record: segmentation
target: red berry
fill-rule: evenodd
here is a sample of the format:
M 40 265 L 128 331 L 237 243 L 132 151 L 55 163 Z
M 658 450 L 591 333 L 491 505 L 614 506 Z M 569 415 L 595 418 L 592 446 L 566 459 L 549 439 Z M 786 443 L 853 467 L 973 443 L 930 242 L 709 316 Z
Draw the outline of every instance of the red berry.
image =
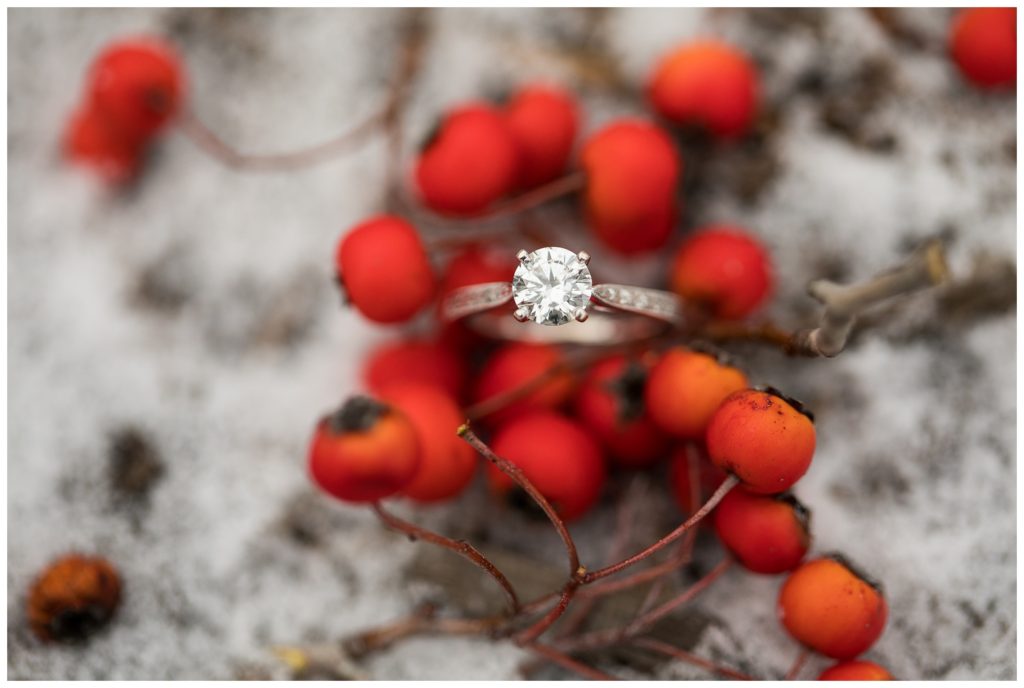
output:
M 799 479 L 809 468 L 815 448 L 815 430 L 812 418 L 801 408 L 795 408 L 791 403 L 775 392 L 748 389 L 734 393 L 725 399 L 713 416 L 707 429 L 706 446 L 712 462 L 724 471 L 734 474 L 751 491 L 764 494 L 772 494 L 785 491 Z
M 136 141 L 120 135 L 106 120 L 90 109 L 80 109 L 73 114 L 69 122 L 64 141 L 64 152 L 70 159 L 94 168 L 109 184 L 122 184 L 128 182 L 137 174 L 143 154 L 143 147 Z
M 756 573 L 775 574 L 791 570 L 797 566 L 806 554 L 810 543 L 809 520 L 810 514 L 802 504 L 789 494 L 771 495 L 752 494 L 740 486 L 729 492 L 716 508 L 714 514 L 714 526 L 721 541 L 736 557 L 745 568 Z
M 667 351 L 652 369 L 648 378 L 645 391 L 646 405 L 655 424 L 663 431 L 678 437 L 689 439 L 702 439 L 713 415 L 723 400 L 730 394 L 748 387 L 747 377 L 739 370 L 721 363 L 710 355 L 678 347 Z
M 407 382 L 434 385 L 456 399 L 461 398 L 466 372 L 462 359 L 448 347 L 436 342 L 417 340 L 402 340 L 387 343 L 375 349 L 366 362 L 363 373 L 367 388 L 375 393 L 396 383 Z
M 520 161 L 519 186 L 529 188 L 554 180 L 564 171 L 572 149 L 578 127 L 577 105 L 569 94 L 559 89 L 540 85 L 523 87 L 512 99 L 506 110 L 509 127 L 520 151 Z
M 502 114 L 486 104 L 470 104 L 450 112 L 444 119 L 436 136 L 429 142 L 416 163 L 415 178 L 423 203 L 437 212 L 452 214 L 471 214 L 480 212 L 513 189 L 519 174 L 519 150 L 510 128 Z
M 453 398 L 442 390 L 434 386 L 411 383 L 399 383 L 383 389 L 381 398 L 399 410 L 409 419 L 416 431 L 421 449 L 421 460 L 412 481 L 400 491 L 402 495 L 420 502 L 437 502 L 453 498 L 462 492 L 472 480 L 476 465 L 476 451 L 458 437 L 457 430 L 464 421 L 464 415 Z
M 596 363 L 584 378 L 575 400 L 576 416 L 605 446 L 614 460 L 624 468 L 646 468 L 666 456 L 669 440 L 653 423 L 643 401 L 643 393 L 647 372 L 644 365 L 638 361 L 617 355 Z
M 872 662 L 861 660 L 855 660 L 837 663 L 819 675 L 818 680 L 853 681 L 868 681 L 875 680 L 884 681 L 893 680 L 892 675 L 883 667 Z
M 520 417 L 498 428 L 492 446 L 495 453 L 517 465 L 531 482 L 552 504 L 562 518 L 568 521 L 577 519 L 586 513 L 598 500 L 605 480 L 605 468 L 598 445 L 581 427 L 559 414 L 547 411 L 538 411 Z M 499 493 L 506 493 L 513 485 L 512 480 L 493 465 L 488 465 L 488 477 L 492 488 Z
M 179 58 L 171 46 L 159 39 L 147 37 L 119 41 L 109 44 L 96 59 L 91 68 L 88 96 L 89 106 L 126 137 L 141 140 L 148 138 L 164 127 L 180 110 L 185 88 L 185 78 Z
M 440 292 L 443 297 L 460 287 L 490 282 L 509 282 L 517 266 L 517 262 L 507 251 L 490 248 L 473 243 L 463 249 L 450 259 L 442 275 Z
M 701 40 L 682 46 L 665 56 L 654 71 L 648 86 L 648 96 L 655 109 L 663 116 L 677 123 L 702 126 L 716 136 L 723 138 L 738 137 L 747 131 L 756 114 L 758 83 L 756 71 L 745 55 L 730 45 L 715 40 Z
M 336 412 L 324 417 L 318 424 L 309 451 L 309 470 L 314 481 L 327 493 L 341 500 L 353 502 L 372 502 L 395 494 L 410 485 L 420 465 L 421 452 L 416 431 L 409 419 L 397 410 L 366 397 L 352 397 Z
M 717 317 L 729 319 L 741 318 L 753 312 L 769 295 L 772 289 L 772 279 L 770 259 L 766 251 L 753 237 L 735 226 L 719 225 L 706 228 L 691 236 L 680 246 L 671 269 L 671 289 L 684 298 L 709 307 Z
M 559 348 L 545 344 L 521 343 L 510 343 L 497 350 L 485 364 L 478 376 L 473 399 L 478 403 L 520 387 L 564 362 L 563 352 Z M 528 410 L 556 408 L 568 400 L 574 388 L 574 376 L 568 372 L 559 372 L 525 397 L 514 402 L 488 417 L 489 422 L 502 423 Z
M 682 513 L 690 515 L 700 507 L 702 495 L 713 493 L 727 477 L 725 473 L 708 461 L 701 455 L 698 460 L 697 471 L 699 485 L 696 498 L 694 498 L 691 481 L 688 451 L 685 445 L 680 447 L 674 452 L 670 461 L 668 479 L 671 492 Z
M 120 604 L 122 595 L 122 581 L 117 569 L 105 559 L 74 554 L 64 556 L 53 562 L 36 578 L 28 594 L 27 607 L 28 620 L 33 633 L 42 641 L 81 641 L 110 621 Z
M 605 127 L 587 140 L 583 148 L 581 158 L 587 181 L 584 197 L 585 210 L 590 227 L 605 244 L 624 255 L 656 250 L 666 243 L 677 215 L 677 189 L 682 168 L 682 162 L 670 138 L 662 129 L 644 121 L 622 120 Z
M 964 76 L 977 86 L 985 88 L 1007 88 L 1015 86 L 1017 58 L 1016 37 L 1016 8 L 973 8 L 960 10 L 953 21 L 950 37 L 950 48 L 953 59 Z
M 869 649 L 883 632 L 887 616 L 887 605 L 879 587 L 854 570 L 841 558 L 833 556 L 807 562 L 791 573 L 781 588 L 778 604 L 778 613 L 785 628 L 798 641 L 820 653 L 838 659 L 852 659 Z
M 436 288 L 435 278 L 426 252 L 414 227 L 403 219 L 388 215 L 381 215 L 366 220 L 349 231 L 339 242 L 335 258 L 337 272 L 351 303 L 368 319 L 381 323 L 395 323 L 407 321 L 431 301 Z

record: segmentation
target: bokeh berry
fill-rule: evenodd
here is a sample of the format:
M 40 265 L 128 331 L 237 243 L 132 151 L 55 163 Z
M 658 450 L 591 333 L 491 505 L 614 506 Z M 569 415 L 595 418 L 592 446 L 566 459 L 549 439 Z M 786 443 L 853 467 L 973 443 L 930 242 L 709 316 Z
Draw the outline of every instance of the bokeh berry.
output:
M 702 439 L 712 416 L 724 399 L 732 393 L 747 388 L 749 382 L 743 372 L 729 365 L 720 362 L 714 356 L 680 347 L 674 347 L 665 352 L 651 370 L 647 380 L 644 396 L 649 415 L 661 430 L 674 436 L 687 439 Z
M 887 669 L 875 663 L 864 660 L 851 660 L 837 663 L 824 671 L 818 676 L 818 680 L 849 681 L 870 681 L 874 680 L 885 681 L 894 679 Z
M 535 411 L 510 421 L 497 429 L 492 445 L 495 453 L 517 465 L 531 482 L 550 501 L 563 520 L 570 521 L 578 519 L 588 512 L 598 501 L 605 481 L 606 470 L 598 443 L 583 428 L 563 415 L 548 411 Z M 512 480 L 493 465 L 488 465 L 488 477 L 491 488 L 500 494 L 506 494 L 513 486 Z
M 309 451 L 309 471 L 315 483 L 327 493 L 340 500 L 352 502 L 372 502 L 394 495 L 411 484 L 421 462 L 421 449 L 415 427 L 405 415 L 392 407 L 365 396 L 356 396 L 345 402 L 337 411 L 322 418 L 316 427 Z
M 455 399 L 461 399 L 466 378 L 465 364 L 461 356 L 444 344 L 436 341 L 413 339 L 407 339 L 386 343 L 376 348 L 364 363 L 363 374 L 364 382 L 369 390 L 375 393 L 396 383 L 416 383 L 436 386 Z
M 565 91 L 554 87 L 542 85 L 530 85 L 516 92 L 506 107 L 506 115 L 510 129 L 520 152 L 519 186 L 526 188 L 534 187 L 553 180 L 564 172 L 572 151 L 579 124 L 578 108 L 573 97 Z
M 852 659 L 869 649 L 883 632 L 887 617 L 887 605 L 880 587 L 855 570 L 849 563 L 837 556 L 814 559 L 802 565 L 790 574 L 780 590 L 778 608 L 780 619 L 790 635 L 806 646 L 824 655 L 837 659 Z
M 683 163 L 670 137 L 659 127 L 641 120 L 619 120 L 601 129 L 586 141 L 582 150 L 581 161 L 586 177 L 584 208 L 589 226 L 599 239 L 615 251 L 628 255 L 657 250 L 667 242 L 678 213 L 677 191 Z
M 32 631 L 41 641 L 80 642 L 109 622 L 120 605 L 122 594 L 122 581 L 117 569 L 106 559 L 70 553 L 54 561 L 41 572 L 30 588 L 27 601 L 27 617 Z
M 682 46 L 672 51 L 659 62 L 650 79 L 647 90 L 649 100 L 657 112 L 675 123 L 705 128 L 715 136 L 725 139 L 739 137 L 747 131 L 756 115 L 758 95 L 758 80 L 756 71 L 748 58 L 733 46 L 717 40 L 698 40 Z
M 770 257 L 762 245 L 748 232 L 732 225 L 715 225 L 700 230 L 690 236 L 680 245 L 671 266 L 670 283 L 672 290 L 687 300 L 707 308 L 718 318 L 733 319 L 745 317 L 758 308 L 771 294 L 773 281 Z
M 756 573 L 776 574 L 791 570 L 802 561 L 810 545 L 809 511 L 790 494 L 758 495 L 738 487 L 729 492 L 716 508 L 714 514 L 714 528 L 723 544 L 745 568 Z
M 551 369 L 565 364 L 565 356 L 561 349 L 552 345 L 537 343 L 509 343 L 495 351 L 484 365 L 477 377 L 473 397 L 474 403 L 480 403 L 501 394 L 509 393 L 545 374 Z M 561 371 L 549 377 L 537 388 L 522 398 L 508 404 L 486 419 L 491 423 L 501 423 L 528 410 L 557 408 L 569 399 L 575 387 L 575 377 L 570 371 Z
M 85 107 L 74 112 L 69 121 L 63 143 L 64 154 L 71 160 L 94 169 L 104 181 L 115 185 L 124 184 L 135 178 L 140 168 L 144 153 L 144 146 L 134 139 L 119 134 L 115 127 L 93 110 Z
M 337 275 L 351 304 L 366 318 L 384 324 L 405 322 L 430 303 L 436 291 L 436 278 L 423 245 L 415 228 L 403 219 L 390 215 L 380 215 L 361 222 L 344 235 L 338 245 L 335 257 Z
M 1017 53 L 1016 42 L 1016 9 L 1012 7 L 994 8 L 975 8 L 959 10 L 953 21 L 949 41 L 952 58 L 963 75 L 976 86 L 993 89 L 1014 87 L 1016 82 Z

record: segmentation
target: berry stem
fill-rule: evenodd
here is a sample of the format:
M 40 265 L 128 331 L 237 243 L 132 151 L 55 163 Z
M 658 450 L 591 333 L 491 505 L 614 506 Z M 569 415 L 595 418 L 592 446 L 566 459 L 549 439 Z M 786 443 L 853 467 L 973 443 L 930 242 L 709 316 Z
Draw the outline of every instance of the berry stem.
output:
M 654 554 L 680 538 L 707 516 L 739 481 L 735 476 L 729 475 L 707 501 L 704 505 L 673 531 L 645 549 L 615 564 L 587 573 L 584 578 L 584 582 L 588 583 L 614 574 Z
M 374 510 L 387 526 L 414 539 L 420 539 L 451 550 L 465 557 L 485 571 L 496 580 L 507 596 L 511 613 L 516 614 L 520 609 L 519 599 L 512 585 L 505 575 L 488 559 L 473 546 L 465 541 L 451 539 L 433 532 L 401 519 L 386 511 L 378 501 L 372 505 Z
M 550 503 L 529 480 L 518 466 L 494 453 L 471 429 L 468 422 L 458 429 L 457 434 L 482 456 L 495 465 L 525 491 L 544 512 L 552 523 L 563 541 L 569 561 L 570 579 L 583 581 L 585 572 L 581 566 L 576 546 L 565 523 Z
M 586 678 L 593 680 L 607 681 L 612 680 L 618 680 L 616 677 L 584 664 L 572 658 L 556 649 L 550 646 L 534 643 L 526 646 L 526 647 L 546 659 Z
M 783 680 L 790 681 L 796 680 L 798 675 L 809 658 L 810 653 L 806 648 L 802 648 L 789 669 L 786 673 Z
M 521 645 L 527 645 L 533 642 L 564 614 L 573 598 L 580 584 L 579 579 L 570 579 L 563 589 L 558 602 L 547 614 L 532 625 L 517 635 L 516 642 Z
M 691 664 L 708 670 L 728 679 L 746 681 L 755 680 L 751 676 L 718 664 L 712 661 L 695 655 L 672 645 L 653 638 L 645 637 L 632 640 L 633 644 Z

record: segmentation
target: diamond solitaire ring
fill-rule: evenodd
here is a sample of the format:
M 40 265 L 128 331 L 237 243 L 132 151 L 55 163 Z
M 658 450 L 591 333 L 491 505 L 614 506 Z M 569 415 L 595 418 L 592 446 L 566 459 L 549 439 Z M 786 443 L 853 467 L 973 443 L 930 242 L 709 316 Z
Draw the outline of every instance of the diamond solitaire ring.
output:
M 519 263 L 510 282 L 495 282 L 472 285 L 454 290 L 444 300 L 441 311 L 443 320 L 451 322 L 465 318 L 470 325 L 485 335 L 507 339 L 554 342 L 597 343 L 618 343 L 651 336 L 682 324 L 682 307 L 676 295 L 665 291 L 615 284 L 593 284 L 589 268 L 590 256 L 585 252 L 574 253 L 561 247 L 545 247 L 532 252 L 518 251 Z M 511 301 L 516 305 L 513 313 L 501 312 Z M 530 327 L 519 324 L 528 322 L 551 327 Z

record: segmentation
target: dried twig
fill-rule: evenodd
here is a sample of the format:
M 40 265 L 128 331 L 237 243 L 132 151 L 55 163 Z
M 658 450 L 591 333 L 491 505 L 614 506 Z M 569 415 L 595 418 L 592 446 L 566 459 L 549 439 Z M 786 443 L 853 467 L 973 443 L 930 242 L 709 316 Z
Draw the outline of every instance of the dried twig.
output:
M 741 672 L 734 670 L 693 654 L 657 639 L 644 637 L 635 639 L 631 642 L 635 645 L 655 651 L 665 655 L 708 670 L 729 679 L 749 681 L 754 678 Z

